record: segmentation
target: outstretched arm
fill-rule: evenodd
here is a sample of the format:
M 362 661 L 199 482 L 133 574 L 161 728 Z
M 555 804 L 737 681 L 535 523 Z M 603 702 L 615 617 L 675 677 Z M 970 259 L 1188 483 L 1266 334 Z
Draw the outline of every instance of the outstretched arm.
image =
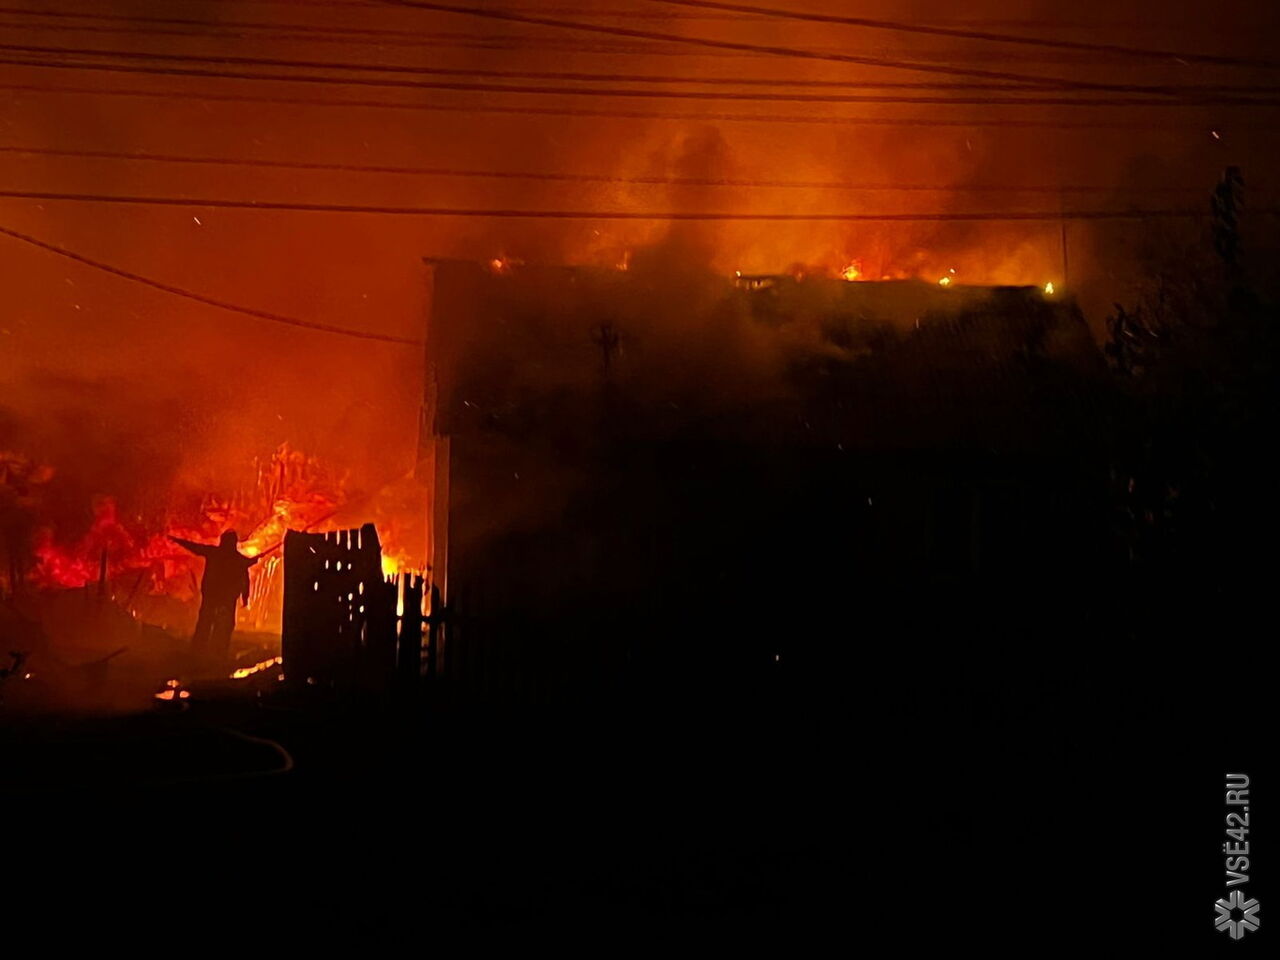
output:
M 207 558 L 212 548 L 207 545 L 198 543 L 178 537 L 170 536 L 169 539 L 191 552 Z

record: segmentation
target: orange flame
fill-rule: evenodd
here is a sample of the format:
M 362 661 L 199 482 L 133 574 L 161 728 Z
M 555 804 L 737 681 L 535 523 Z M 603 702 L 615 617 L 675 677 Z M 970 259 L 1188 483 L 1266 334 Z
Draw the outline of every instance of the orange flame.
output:
M 236 669 L 230 676 L 231 679 L 243 679 L 283 663 L 283 658 L 278 656 L 257 663 L 250 667 Z

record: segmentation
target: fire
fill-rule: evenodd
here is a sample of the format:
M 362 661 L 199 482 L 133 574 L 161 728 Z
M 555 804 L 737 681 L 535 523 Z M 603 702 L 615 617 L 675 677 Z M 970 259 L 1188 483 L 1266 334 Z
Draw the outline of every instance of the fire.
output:
M 956 272 L 955 268 L 950 268 L 947 274 L 940 278 L 938 282 L 940 286 L 947 287 L 951 285 L 954 281 Z
M 166 682 L 166 689 L 154 695 L 154 699 L 165 701 L 172 701 L 190 698 L 190 692 L 186 690 L 181 689 L 180 681 L 176 679 L 171 679 Z
M 1044 289 L 1044 293 L 1047 295 L 1053 295 L 1055 292 L 1055 284 L 1051 281 L 1045 284 Z
M 231 679 L 242 679 L 253 675 L 278 665 L 282 665 L 283 661 L 282 657 L 277 656 L 257 663 L 252 666 L 236 669 L 230 676 Z
M 223 493 L 206 495 L 195 505 L 181 507 L 178 497 L 157 516 L 131 515 L 111 497 L 94 498 L 90 527 L 83 535 L 62 536 L 44 509 L 42 490 L 55 472 L 17 455 L 0 453 L 0 502 L 15 505 L 32 519 L 32 564 L 25 574 L 26 583 L 42 590 L 77 589 L 99 584 L 102 598 L 113 600 L 139 620 L 164 624 L 184 633 L 183 617 L 194 616 L 202 562 L 169 540 L 170 535 L 210 544 L 226 529 L 239 531 L 241 554 L 260 559 L 250 570 L 250 601 L 237 612 L 239 630 L 277 630 L 283 591 L 282 541 L 287 530 L 322 531 L 349 524 L 354 510 L 378 522 L 386 554 L 383 570 L 389 574 L 420 567 L 422 560 L 404 548 L 400 535 L 410 536 L 420 519 L 417 502 L 410 498 L 379 501 L 365 493 L 348 489 L 346 472 L 284 444 L 254 467 L 253 480 Z
M 493 274 L 504 275 L 510 272 L 514 266 L 520 265 L 523 261 L 502 255 L 490 260 L 488 265 Z
M 861 262 L 857 260 L 852 260 L 840 273 L 841 278 L 848 282 L 854 282 L 860 279 L 862 275 Z

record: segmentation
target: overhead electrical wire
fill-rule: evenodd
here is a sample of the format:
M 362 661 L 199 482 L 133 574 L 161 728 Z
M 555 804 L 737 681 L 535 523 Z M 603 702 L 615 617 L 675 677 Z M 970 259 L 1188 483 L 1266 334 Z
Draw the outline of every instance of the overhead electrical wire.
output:
M 313 98 L 159 90 L 122 89 L 97 86 L 81 87 L 10 83 L 0 83 L 0 90 L 40 94 L 162 99 L 230 103 L 266 103 L 278 105 L 392 110 L 457 114 L 462 115 L 503 114 L 521 118 L 549 116 L 617 121 L 658 120 L 692 123 L 716 122 L 971 129 L 986 128 L 1086 130 L 1108 129 L 1122 131 L 1149 129 L 1165 131 L 1179 127 L 1208 130 L 1203 123 L 1172 124 L 1167 120 L 1064 120 L 1056 118 L 1007 118 L 979 116 L 970 118 L 849 116 L 706 112 L 694 113 L 525 105 L 420 103 L 381 100 Z M 1271 135 L 1278 131 L 1270 126 L 1249 128 L 1252 135 Z
M 812 213 L 782 212 L 757 213 L 723 212 L 542 209 L 493 209 L 395 205 L 318 203 L 297 201 L 126 195 L 49 191 L 2 190 L 0 199 L 10 199 L 132 205 L 167 206 L 301 212 L 451 218 L 660 221 L 823 222 L 993 222 L 1082 220 L 1191 219 L 1208 216 L 1207 210 L 1095 210 L 931 212 L 881 213 L 824 211 Z M 1251 213 L 1270 214 L 1274 211 L 1254 208 Z
M 457 69 L 398 64 L 371 64 L 346 61 L 284 59 L 276 57 L 255 57 L 224 55 L 159 53 L 144 51 L 28 44 L 0 43 L 0 48 L 14 53 L 132 60 L 211 64 L 222 66 L 263 66 L 347 72 L 436 76 L 443 75 L 457 76 L 461 71 Z M 1139 93 L 1170 96 L 1200 91 L 1202 87 L 1183 85 L 1133 85 L 1125 87 L 1116 87 L 1114 92 Z M 1005 89 L 1031 92 L 1080 90 L 1079 85 L 1071 81 L 1026 83 L 1021 81 L 1012 84 L 1004 77 Z M 601 79 L 603 75 L 583 73 L 565 79 Z M 491 71 L 490 76 L 519 76 L 518 72 Z M 1265 91 L 1276 92 L 1276 87 L 1262 87 Z M 687 82 L 665 79 L 657 82 Z
M 313 331 L 360 339 L 407 345 L 421 345 L 421 340 L 340 327 L 304 320 L 240 305 L 212 297 L 142 275 L 86 256 L 69 249 L 0 225 L 0 234 L 84 265 L 161 291 L 206 305 L 257 319 Z
M 273 58 L 206 57 L 190 55 L 162 55 L 112 50 L 84 51 L 80 48 L 40 47 L 37 52 L 78 53 L 125 58 L 141 56 L 181 61 L 202 60 L 223 64 L 245 62 L 255 65 L 303 67 L 337 70 L 394 72 L 441 76 L 463 76 L 508 79 L 540 79 L 579 82 L 676 84 L 702 86 L 766 86 L 847 89 L 936 89 L 1018 91 L 1055 89 L 1042 83 L 1031 87 L 1022 83 L 982 81 L 863 81 L 774 77 L 722 77 L 685 74 L 669 74 L 574 71 L 518 70 L 507 69 L 376 65 L 358 64 L 347 61 L 303 61 Z M 1162 85 L 1162 89 L 1169 92 L 1280 92 L 1279 86 L 1203 84 L 1199 85 Z M 344 34 L 342 38 L 344 42 L 350 38 Z
M 47 148 L 9 144 L 0 146 L 0 154 L 41 156 L 197 165 L 210 165 L 345 173 L 554 182 L 776 189 L 832 190 L 858 192 L 935 192 L 1040 194 L 1103 194 L 1117 192 L 1114 186 L 1087 185 L 943 184 L 894 183 L 837 181 L 808 181 L 765 179 L 625 176 L 552 172 L 481 170 L 443 167 L 381 165 L 181 155 L 144 152 Z M 1138 193 L 1204 193 L 1203 187 L 1163 187 L 1141 186 Z
M 1202 32 L 1241 32 L 1274 25 L 1253 21 L 1228 25 L 1167 19 L 1134 21 L 1066 21 L 1057 19 L 957 17 L 935 21 L 969 29 L 979 26 L 1067 30 L 1164 29 L 1181 30 L 1191 27 Z M 530 5 L 506 4 L 508 10 L 533 10 L 546 15 L 665 21 L 693 21 L 755 23 L 768 18 L 763 14 L 742 14 L 670 10 L 606 9 L 549 7 L 537 3 Z M 41 17 L 153 23 L 186 23 L 216 26 L 245 27 L 244 21 L 182 19 L 118 14 L 87 13 L 79 11 L 56 11 L 26 7 L 0 8 L 0 13 Z M 367 10 L 380 6 L 376 0 L 315 0 L 224 0 L 222 6 L 313 7 L 317 8 L 352 7 Z M 207 0 L 168 0 L 172 4 L 207 4 Z M 384 33 L 412 36 L 415 31 L 387 29 Z M 310 29 L 309 25 L 282 24 L 281 26 Z M 795 12 L 787 10 L 788 17 Z M 266 27 L 277 26 L 267 22 Z
M 316 26 L 308 24 L 284 24 L 265 22 L 143 16 L 122 14 L 89 13 L 78 11 L 54 10 L 25 7 L 0 7 L 0 14 L 37 17 L 46 19 L 81 20 L 108 22 L 148 23 L 239 28 L 249 26 L 260 26 L 268 28 L 286 27 L 304 30 L 341 30 L 346 28 Z M 623 10 L 603 11 L 578 8 L 551 8 L 535 7 L 543 13 L 571 16 L 587 16 L 657 20 L 685 20 L 731 22 L 760 21 L 762 17 L 727 14 L 685 13 L 677 11 L 660 11 Z M 386 28 L 379 30 L 360 29 L 355 32 L 363 33 L 376 32 L 389 36 L 414 36 L 416 31 Z M 370 1 L 351 5 L 372 8 L 378 5 Z
M 549 8 L 545 12 L 567 15 L 618 16 L 632 16 L 643 19 L 690 19 L 741 20 L 754 19 L 739 15 L 684 14 L 674 11 L 665 13 L 633 11 L 614 8 L 604 11 L 577 7 L 573 8 Z M 230 7 L 247 5 L 258 6 L 277 6 L 329 8 L 356 8 L 369 9 L 378 6 L 376 0 L 223 0 L 217 5 Z M 167 0 L 167 2 L 177 4 L 196 4 L 208 5 L 209 0 Z
M 1035 85 L 1051 85 L 1086 90 L 1133 93 L 1159 93 L 1159 87 L 1130 84 L 1118 84 L 941 65 L 799 48 L 698 37 L 598 24 L 496 10 L 414 0 L 379 0 L 385 5 L 578 31 L 628 37 L 634 39 L 655 40 L 710 48 L 751 52 L 798 59 L 826 61 L 994 80 L 1007 80 Z
M 90 62 L 53 62 L 0 58 L 0 64 L 24 66 L 39 69 L 81 70 L 118 73 L 309 84 L 518 95 L 718 101 L 752 101 L 772 103 L 820 103 L 914 105 L 965 105 L 995 107 L 1024 106 L 1128 107 L 1278 106 L 1280 101 L 1218 94 L 1174 100 L 1157 97 L 1093 97 L 1040 95 L 1040 91 L 1018 88 L 1037 94 L 1017 97 L 966 96 L 909 96 L 887 94 L 772 93 L 755 91 L 688 90 L 582 87 L 515 84 L 483 84 L 462 80 L 415 80 L 231 71 L 170 66 L 145 66 Z M 0 44 L 0 50 L 13 49 L 12 45 Z
M 418 32 L 374 29 L 309 27 L 293 24 L 276 26 L 266 23 L 240 22 L 190 21 L 190 27 L 119 27 L 56 23 L 0 23 L 1 28 L 43 33 L 88 33 L 108 36 L 177 37 L 197 41 L 277 40 L 289 43 L 316 43 L 414 49 L 447 49 L 532 51 L 528 38 L 515 34 L 496 36 L 450 32 Z M 698 51 L 646 42 L 636 43 L 601 41 L 591 42 L 565 37 L 550 41 L 541 38 L 535 47 L 538 53 L 557 51 L 593 56 L 730 57 L 762 57 L 766 55 L 717 51 Z M 1078 54 L 1069 57 L 1018 57 L 1021 62 L 1050 63 L 1110 63 L 1111 58 L 1099 57 L 1083 61 Z M 920 59 L 954 62 L 958 59 L 979 59 L 966 52 L 921 50 L 913 54 Z M 140 19 L 149 22 L 168 22 L 162 18 L 122 18 L 127 20 Z M 189 21 L 172 21 L 179 25 Z M 250 35 L 251 30 L 263 31 Z
M 246 24 L 238 27 L 209 21 L 209 28 L 187 27 L 119 27 L 56 23 L 0 23 L 0 27 L 34 33 L 70 33 L 136 37 L 177 37 L 197 41 L 221 41 L 268 40 L 289 42 L 373 46 L 380 48 L 395 47 L 419 50 L 452 47 L 463 49 L 510 49 L 524 42 L 519 36 L 488 37 L 478 34 L 463 34 L 455 32 L 406 34 L 389 30 L 390 37 L 378 30 L 305 28 L 295 25 L 275 27 L 265 24 Z M 616 49 L 624 50 L 635 49 L 619 45 Z M 263 32 L 249 33 L 249 29 Z M 587 48 L 598 51 L 605 48 Z
M 1106 53 L 1138 58 L 1167 60 L 1186 64 L 1197 63 L 1270 69 L 1280 68 L 1280 61 L 1262 58 L 1253 58 L 1180 51 L 1162 50 L 1125 45 L 1022 36 L 992 32 L 870 18 L 818 13 L 745 4 L 718 2 L 714 0 L 648 0 L 670 6 L 746 14 L 761 17 L 820 23 L 886 31 L 1085 52 Z

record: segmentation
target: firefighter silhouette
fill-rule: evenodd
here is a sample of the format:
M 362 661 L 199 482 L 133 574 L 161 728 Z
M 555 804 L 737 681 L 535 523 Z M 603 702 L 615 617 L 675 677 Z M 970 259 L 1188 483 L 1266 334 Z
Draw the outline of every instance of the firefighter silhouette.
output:
M 218 545 L 202 544 L 176 537 L 169 538 L 191 552 L 206 559 L 201 585 L 201 603 L 191 648 L 199 658 L 211 660 L 225 660 L 229 655 L 230 639 L 234 628 L 237 599 L 248 604 L 250 587 L 248 569 L 259 559 L 242 556 L 237 549 L 237 534 L 230 529 L 222 534 Z

